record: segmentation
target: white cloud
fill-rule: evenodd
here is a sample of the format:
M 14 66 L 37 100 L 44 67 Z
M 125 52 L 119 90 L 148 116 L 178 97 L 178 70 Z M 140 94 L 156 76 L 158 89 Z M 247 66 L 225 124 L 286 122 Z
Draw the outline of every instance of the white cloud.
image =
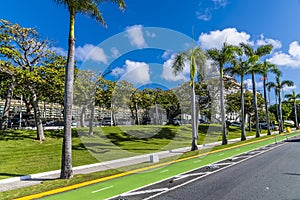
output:
M 245 82 L 244 83 L 247 88 L 248 89 L 252 89 L 253 85 L 252 83 L 252 79 L 247 79 L 243 81 Z M 263 87 L 263 81 L 258 81 L 260 82 L 255 81 L 255 85 L 257 89 L 262 89 Z
M 164 62 L 163 66 L 163 70 L 162 73 L 161 78 L 168 81 L 175 81 L 173 82 L 180 81 L 186 81 L 188 80 L 187 77 L 189 74 L 189 64 L 187 63 L 186 62 L 182 72 L 178 74 L 175 76 L 173 72 L 172 65 L 174 61 L 175 55 L 172 55 L 171 58 Z
M 219 49 L 222 48 L 223 43 L 226 42 L 231 45 L 239 45 L 241 42 L 246 43 L 253 43 L 248 39 L 250 39 L 250 35 L 245 32 L 238 32 L 236 28 L 228 28 L 221 31 L 220 30 L 212 31 L 208 33 L 202 33 L 199 37 L 199 42 L 202 48 L 207 49 L 215 48 Z
M 145 31 L 147 37 L 154 38 L 156 37 L 156 34 L 154 33 L 149 32 L 151 31 Z
M 278 52 L 274 53 L 273 57 L 267 60 L 270 62 L 279 66 L 285 66 L 299 68 L 300 66 L 300 47 L 297 41 L 293 41 L 289 46 L 289 49 L 288 54 L 282 52 Z
M 145 41 L 142 29 L 144 27 L 141 25 L 132 25 L 134 26 L 127 27 L 125 31 L 126 31 L 127 35 L 125 35 L 129 38 L 130 42 L 131 45 L 136 47 L 138 48 L 142 48 L 147 47 L 146 41 Z
M 164 52 L 162 56 L 162 58 L 166 59 L 166 60 L 170 58 L 171 58 L 174 53 L 173 51 L 168 50 Z
M 89 60 L 95 61 L 97 62 L 101 62 L 107 64 L 107 57 L 103 49 L 99 47 L 95 46 L 91 44 L 86 44 L 82 47 L 80 46 L 76 48 L 75 53 L 76 59 L 80 61 Z
M 111 73 L 113 76 L 118 77 L 124 74 L 125 73 L 125 69 L 124 68 L 116 67 L 118 68 L 114 68 Z
M 112 47 L 110 51 L 111 51 L 112 55 L 111 54 L 112 58 L 116 58 L 120 56 L 121 55 L 119 51 L 116 47 Z
M 211 20 L 212 16 L 212 12 L 221 8 L 223 8 L 227 6 L 228 2 L 227 0 L 210 0 L 212 1 L 207 1 L 208 5 L 204 5 L 202 1 L 199 5 L 198 11 L 197 9 L 196 14 L 196 15 L 198 19 L 205 21 L 207 21 Z
M 115 68 L 112 72 L 113 75 L 116 76 L 121 76 L 121 80 L 125 80 L 133 84 L 142 84 L 149 83 L 150 81 L 150 70 L 149 65 L 143 62 L 136 62 L 128 60 L 126 60 L 124 65 L 123 68 Z
M 292 90 L 296 90 L 297 86 L 296 88 L 296 85 L 289 87 L 286 86 L 282 88 L 282 91 L 287 92 L 291 92 Z
M 62 56 L 67 56 L 67 51 L 60 47 L 51 47 L 50 50 L 53 51 Z
M 260 34 L 260 39 L 256 41 L 256 44 L 259 46 L 263 45 L 270 44 L 273 46 L 273 50 L 276 49 L 278 49 L 282 47 L 282 45 L 280 41 L 278 40 L 277 40 L 266 38 L 265 39 L 263 33 L 261 36 Z

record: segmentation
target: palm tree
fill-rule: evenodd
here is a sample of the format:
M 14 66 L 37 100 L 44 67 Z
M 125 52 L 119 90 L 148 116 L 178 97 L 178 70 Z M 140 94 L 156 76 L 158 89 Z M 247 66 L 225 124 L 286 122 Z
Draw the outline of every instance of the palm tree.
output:
M 217 48 L 207 50 L 207 53 L 210 59 L 211 59 L 216 62 L 215 63 L 219 65 L 220 81 L 220 107 L 221 111 L 222 131 L 222 143 L 223 145 L 227 144 L 226 131 L 225 111 L 224 104 L 224 82 L 223 77 L 224 69 L 224 65 L 234 59 L 234 55 L 236 51 L 238 51 L 239 48 L 235 46 L 229 45 L 225 42 L 223 45 L 222 49 L 215 49 Z
M 267 127 L 267 131 L 268 131 L 267 135 L 271 135 L 270 126 L 269 114 L 268 109 L 267 89 L 267 85 L 266 87 L 268 72 L 270 72 L 277 73 L 278 69 L 276 66 L 277 65 L 272 64 L 269 62 L 265 60 L 263 63 L 260 63 L 260 67 L 261 72 L 260 73 L 264 76 L 261 78 L 263 81 L 264 99 L 265 107 L 266 117 Z
M 243 62 L 242 58 L 236 58 L 238 59 L 234 59 L 232 63 L 233 65 L 233 66 L 226 68 L 225 71 L 226 72 L 230 73 L 232 75 L 236 75 L 240 76 L 240 82 L 241 108 L 241 141 L 246 140 L 245 127 L 245 118 L 244 93 L 244 77 L 248 72 L 249 68 L 248 67 L 248 60 L 244 61 Z
M 203 80 L 204 72 L 204 66 L 206 59 L 206 57 L 203 51 L 198 47 L 197 47 L 185 52 L 181 52 L 177 54 L 172 65 L 173 71 L 176 76 L 178 73 L 183 71 L 185 65 L 184 62 L 189 60 L 190 64 L 190 75 L 191 97 L 191 101 L 192 123 L 192 144 L 191 151 L 197 150 L 198 149 L 197 145 L 198 133 L 196 112 L 195 95 L 195 78 L 197 74 L 197 71 L 199 71 L 198 76 L 201 79 L 197 81 L 201 81 L 202 78 Z
M 283 128 L 282 111 L 281 95 L 281 91 L 285 86 L 289 86 L 288 87 L 295 85 L 294 84 L 292 81 L 288 80 L 281 81 L 280 79 L 281 73 L 282 72 L 278 71 L 277 74 L 275 82 L 269 82 L 266 84 L 269 91 L 273 88 L 275 91 L 276 96 L 278 97 L 279 115 L 279 133 L 283 132 L 284 129 Z
M 296 94 L 296 93 L 293 89 L 292 94 L 287 94 L 286 93 L 285 98 L 288 98 L 289 101 L 293 102 L 294 106 L 295 120 L 295 125 L 297 130 L 299 129 L 298 126 L 297 111 L 297 106 L 296 99 L 299 99 L 300 98 L 300 94 Z
M 250 66 L 249 73 L 250 73 L 252 77 L 253 99 L 254 108 L 256 121 L 256 137 L 260 137 L 259 117 L 258 114 L 257 99 L 256 89 L 255 78 L 255 74 L 260 72 L 259 64 L 258 66 L 257 63 L 259 59 L 259 58 L 270 53 L 272 50 L 273 46 L 268 44 L 269 45 L 263 45 L 259 47 L 255 50 L 248 44 L 244 43 L 241 43 L 240 45 L 242 49 L 243 49 L 245 54 L 249 59 L 249 68 Z
M 64 114 L 64 135 L 62 151 L 62 165 L 60 178 L 68 179 L 73 176 L 72 163 L 72 134 L 71 129 L 72 115 L 73 93 L 74 71 L 74 67 L 75 43 L 75 31 L 74 33 L 75 25 L 75 17 L 77 13 L 84 14 L 93 18 L 98 22 L 106 26 L 106 24 L 97 6 L 104 1 L 98 0 L 53 0 L 59 5 L 63 5 L 68 8 L 70 18 L 68 46 L 68 51 L 66 71 L 65 84 Z M 114 3 L 117 3 L 120 9 L 125 8 L 125 4 L 123 0 L 110 0 Z

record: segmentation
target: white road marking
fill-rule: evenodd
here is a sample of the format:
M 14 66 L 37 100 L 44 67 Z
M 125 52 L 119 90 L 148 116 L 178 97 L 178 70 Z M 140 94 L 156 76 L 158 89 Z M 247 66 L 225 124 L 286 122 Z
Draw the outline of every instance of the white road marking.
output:
M 168 170 L 162 170 L 164 171 L 160 171 L 160 173 L 164 173 L 170 171 Z
M 176 176 L 176 177 L 177 178 L 172 180 L 175 181 L 188 177 L 193 176 L 198 176 L 203 175 L 208 173 L 201 172 L 203 173 L 194 173 L 183 175 Z
M 119 196 L 131 196 L 135 195 L 144 194 L 158 192 L 163 192 L 169 190 L 168 188 L 160 188 L 158 189 L 146 190 L 134 192 L 125 193 Z
M 219 156 L 223 156 L 225 154 L 223 153 L 219 154 L 217 155 Z
M 102 188 L 98 190 L 92 191 L 92 193 L 96 193 L 104 190 L 112 188 L 114 186 L 110 186 L 108 187 Z
M 227 163 L 215 163 L 215 165 L 220 165 L 218 166 L 222 165 L 226 165 L 235 164 L 233 162 L 229 162 Z

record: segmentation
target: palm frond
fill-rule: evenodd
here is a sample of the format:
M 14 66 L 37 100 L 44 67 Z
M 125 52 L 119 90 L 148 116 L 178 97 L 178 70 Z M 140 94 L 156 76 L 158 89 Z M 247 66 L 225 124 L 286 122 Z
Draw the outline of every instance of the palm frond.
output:
M 178 75 L 178 73 L 183 71 L 184 67 L 184 62 L 186 58 L 186 54 L 182 52 L 176 55 L 173 63 L 172 66 L 173 71 L 174 75 Z
M 283 81 L 282 81 L 280 85 L 281 85 L 281 89 L 282 88 L 285 86 L 289 87 L 294 86 L 294 82 L 289 80 L 285 80 Z
M 268 45 L 263 45 L 257 48 L 256 52 L 254 53 L 260 57 L 268 54 L 272 51 L 273 47 L 271 44 L 266 44 Z

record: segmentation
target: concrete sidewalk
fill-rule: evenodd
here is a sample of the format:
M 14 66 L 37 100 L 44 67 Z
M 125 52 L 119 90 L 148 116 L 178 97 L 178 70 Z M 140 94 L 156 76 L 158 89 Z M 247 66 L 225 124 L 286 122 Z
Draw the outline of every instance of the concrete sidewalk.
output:
M 181 148 L 177 149 L 158 152 L 154 153 L 131 157 L 114 160 L 98 163 L 83 166 L 73 167 L 74 174 L 85 174 L 102 171 L 110 169 L 115 169 L 126 166 L 147 162 L 156 162 L 160 159 L 174 156 L 178 156 L 185 152 L 190 151 L 190 147 Z M 55 170 L 53 171 L 45 172 L 36 174 L 32 174 L 24 176 L 17 177 L 0 180 L 0 192 L 7 191 L 24 187 L 35 185 L 40 183 L 46 180 L 51 180 L 58 179 L 60 175 L 60 170 Z M 199 149 L 211 148 L 218 145 L 221 145 L 221 141 L 202 145 L 198 145 Z M 237 139 L 228 140 L 228 143 L 232 143 L 240 141 L 240 138 L 235 138 Z M 250 136 L 246 138 L 249 139 L 256 137 L 254 136 Z M 267 134 L 261 134 L 262 137 Z

